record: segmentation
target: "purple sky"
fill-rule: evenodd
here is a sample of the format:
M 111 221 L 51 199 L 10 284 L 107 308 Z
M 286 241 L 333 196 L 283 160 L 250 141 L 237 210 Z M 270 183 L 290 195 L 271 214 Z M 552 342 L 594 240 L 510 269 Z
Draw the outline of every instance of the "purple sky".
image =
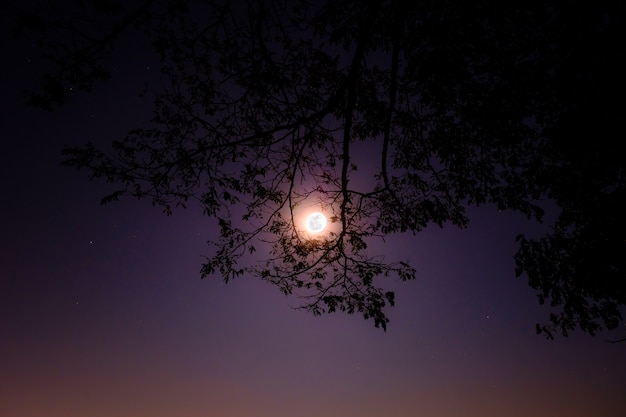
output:
M 534 333 L 534 324 L 548 316 L 522 278 L 514 278 L 515 234 L 540 230 L 518 216 L 487 208 L 474 211 L 474 222 L 465 230 L 431 228 L 415 236 L 393 236 L 374 250 L 393 259 L 409 258 L 418 271 L 418 279 L 408 283 L 389 282 L 388 287 L 396 290 L 397 306 L 389 311 L 391 322 L 386 333 L 356 315 L 313 316 L 289 308 L 292 301 L 271 286 L 245 276 L 224 286 L 218 278 L 199 280 L 199 268 L 216 228 L 214 222 L 192 208 L 167 217 L 147 201 L 126 200 L 104 207 L 98 202 L 111 186 L 89 182 L 84 173 L 59 167 L 63 144 L 107 143 L 144 121 L 149 111 L 128 86 L 135 77 L 148 77 L 155 63 L 126 57 L 111 84 L 53 114 L 27 109 L 20 100 L 20 89 L 35 71 L 28 46 L 13 47 L 2 40 L 6 52 L 2 81 L 2 123 L 0 235 L 0 415 L 10 417 L 249 417 L 392 416 L 396 417 L 521 416 L 626 416 L 623 381 L 626 373 L 626 344 L 609 344 L 604 339 L 624 336 L 626 329 L 594 338 L 579 334 L 550 342 Z

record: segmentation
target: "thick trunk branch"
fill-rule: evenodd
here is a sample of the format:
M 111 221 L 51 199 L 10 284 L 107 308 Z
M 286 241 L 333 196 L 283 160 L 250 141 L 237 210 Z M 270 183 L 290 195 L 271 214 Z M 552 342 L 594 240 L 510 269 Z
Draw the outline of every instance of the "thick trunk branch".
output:
M 341 179 L 341 188 L 342 194 L 341 213 L 342 233 L 345 233 L 347 226 L 346 208 L 349 201 L 348 181 L 349 182 L 348 174 L 350 163 L 350 151 L 351 133 L 354 109 L 356 101 L 356 85 L 361 67 L 372 26 L 381 6 L 382 2 L 378 1 L 371 9 L 366 22 L 362 27 L 359 36 L 356 50 L 351 65 L 346 84 L 348 93 L 346 106 L 342 153 L 343 161 Z

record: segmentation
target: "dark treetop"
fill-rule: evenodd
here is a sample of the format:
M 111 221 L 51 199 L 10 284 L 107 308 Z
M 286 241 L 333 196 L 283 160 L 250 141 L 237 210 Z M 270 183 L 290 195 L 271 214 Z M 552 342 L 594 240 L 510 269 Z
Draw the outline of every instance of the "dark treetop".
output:
M 558 216 L 547 235 L 535 241 L 520 235 L 516 274 L 526 276 L 542 302 L 554 306 L 548 323 L 536 326 L 550 338 L 555 330 L 565 335 L 577 327 L 588 333 L 617 326 L 626 297 L 626 222 L 623 129 L 619 129 L 624 68 L 618 28 L 624 27 L 622 9 L 591 1 L 558 7 L 549 2 L 443 1 L 180 1 L 154 0 L 131 6 L 125 2 L 93 1 L 21 14 L 15 29 L 39 40 L 47 67 L 40 87 L 30 92 L 31 105 L 51 109 L 63 104 L 77 91 L 88 91 L 111 76 L 111 55 L 130 37 L 146 37 L 161 61 L 160 85 L 149 85 L 144 92 L 154 95 L 153 120 L 105 149 L 91 144 L 65 150 L 65 165 L 86 170 L 93 179 L 103 177 L 120 188 L 102 200 L 107 203 L 125 194 L 148 199 L 168 212 L 194 201 L 219 222 L 220 233 L 201 270 L 202 277 L 218 273 L 226 281 L 244 274 L 254 275 L 300 298 L 300 307 L 316 314 L 335 311 L 358 312 L 378 326 L 386 327 L 385 305 L 394 303 L 394 294 L 380 286 L 380 277 L 415 278 L 415 270 L 405 260 L 391 261 L 367 250 L 370 242 L 398 232 L 418 232 L 430 224 L 467 226 L 466 207 L 485 204 L 518 211 L 540 221 L 547 203 L 556 204 Z M 330 222 L 326 232 L 311 236 L 301 227 L 303 217 L 311 207 L 326 214 Z

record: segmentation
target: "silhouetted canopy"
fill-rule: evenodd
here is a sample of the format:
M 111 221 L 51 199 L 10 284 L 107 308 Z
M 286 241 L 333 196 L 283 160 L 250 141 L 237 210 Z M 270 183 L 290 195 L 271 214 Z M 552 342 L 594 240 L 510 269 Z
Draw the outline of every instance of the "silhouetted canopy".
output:
M 536 326 L 550 338 L 555 330 L 565 335 L 577 327 L 588 333 L 617 326 L 626 300 L 625 271 L 626 253 L 624 147 L 621 125 L 624 48 L 619 44 L 624 15 L 614 2 L 430 1 L 200 1 L 152 0 L 136 6 L 122 1 L 78 1 L 73 8 L 38 9 L 17 19 L 17 30 L 40 41 L 47 68 L 39 88 L 30 91 L 30 104 L 50 110 L 64 103 L 79 91 L 90 91 L 111 76 L 111 53 L 129 37 L 146 37 L 160 58 L 161 84 L 146 87 L 155 96 L 153 120 L 104 149 L 91 144 L 65 150 L 65 165 L 86 170 L 92 178 L 104 178 L 120 187 L 104 203 L 125 195 L 149 199 L 168 213 L 194 199 L 219 224 L 220 234 L 201 271 L 203 277 L 219 273 L 225 281 L 249 273 L 301 298 L 301 307 L 316 314 L 335 311 L 358 312 L 384 329 L 388 321 L 383 309 L 394 302 L 394 293 L 384 290 L 384 277 L 415 278 L 416 271 L 406 260 L 389 261 L 383 254 L 368 252 L 368 244 L 391 233 L 418 232 L 431 224 L 467 226 L 466 209 L 473 205 L 491 205 L 541 220 L 546 207 L 556 203 L 559 215 L 549 234 L 535 241 L 520 234 L 516 273 L 538 291 L 539 301 L 553 306 L 547 323 Z M 301 217 L 313 205 L 330 220 L 327 232 L 311 237 L 301 227 Z

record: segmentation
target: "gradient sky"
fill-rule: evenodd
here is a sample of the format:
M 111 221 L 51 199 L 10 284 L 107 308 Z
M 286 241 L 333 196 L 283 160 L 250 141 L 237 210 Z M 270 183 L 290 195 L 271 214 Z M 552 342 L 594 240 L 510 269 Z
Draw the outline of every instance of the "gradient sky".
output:
M 0 417 L 340 417 L 403 417 L 516 416 L 620 417 L 626 415 L 626 343 L 610 344 L 605 339 L 624 337 L 626 327 L 595 337 L 579 334 L 549 342 L 535 333 L 534 324 L 548 317 L 524 279 L 513 276 L 516 233 L 539 233 L 540 228 L 513 214 L 486 208 L 473 210 L 473 224 L 465 230 L 431 228 L 415 236 L 394 236 L 376 250 L 392 259 L 410 258 L 419 278 L 409 283 L 388 282 L 388 287 L 396 290 L 397 306 L 389 311 L 391 322 L 386 333 L 357 316 L 339 314 L 317 317 L 291 309 L 290 302 L 276 288 L 245 276 L 224 286 L 218 278 L 199 280 L 199 269 L 209 241 L 216 232 L 215 223 L 193 208 L 167 217 L 147 201 L 127 200 L 101 207 L 98 200 L 112 188 L 106 184 L 88 181 L 85 174 L 59 167 L 61 146 L 86 142 L 109 143 L 146 119 L 150 109 L 136 97 L 131 81 L 149 77 L 156 64 L 133 53 L 133 44 L 122 54 L 112 83 L 52 114 L 26 108 L 20 97 L 21 87 L 31 82 L 37 66 L 28 43 L 14 44 L 2 37 L 5 62 L 2 69 L 2 123 L 0 231 Z

